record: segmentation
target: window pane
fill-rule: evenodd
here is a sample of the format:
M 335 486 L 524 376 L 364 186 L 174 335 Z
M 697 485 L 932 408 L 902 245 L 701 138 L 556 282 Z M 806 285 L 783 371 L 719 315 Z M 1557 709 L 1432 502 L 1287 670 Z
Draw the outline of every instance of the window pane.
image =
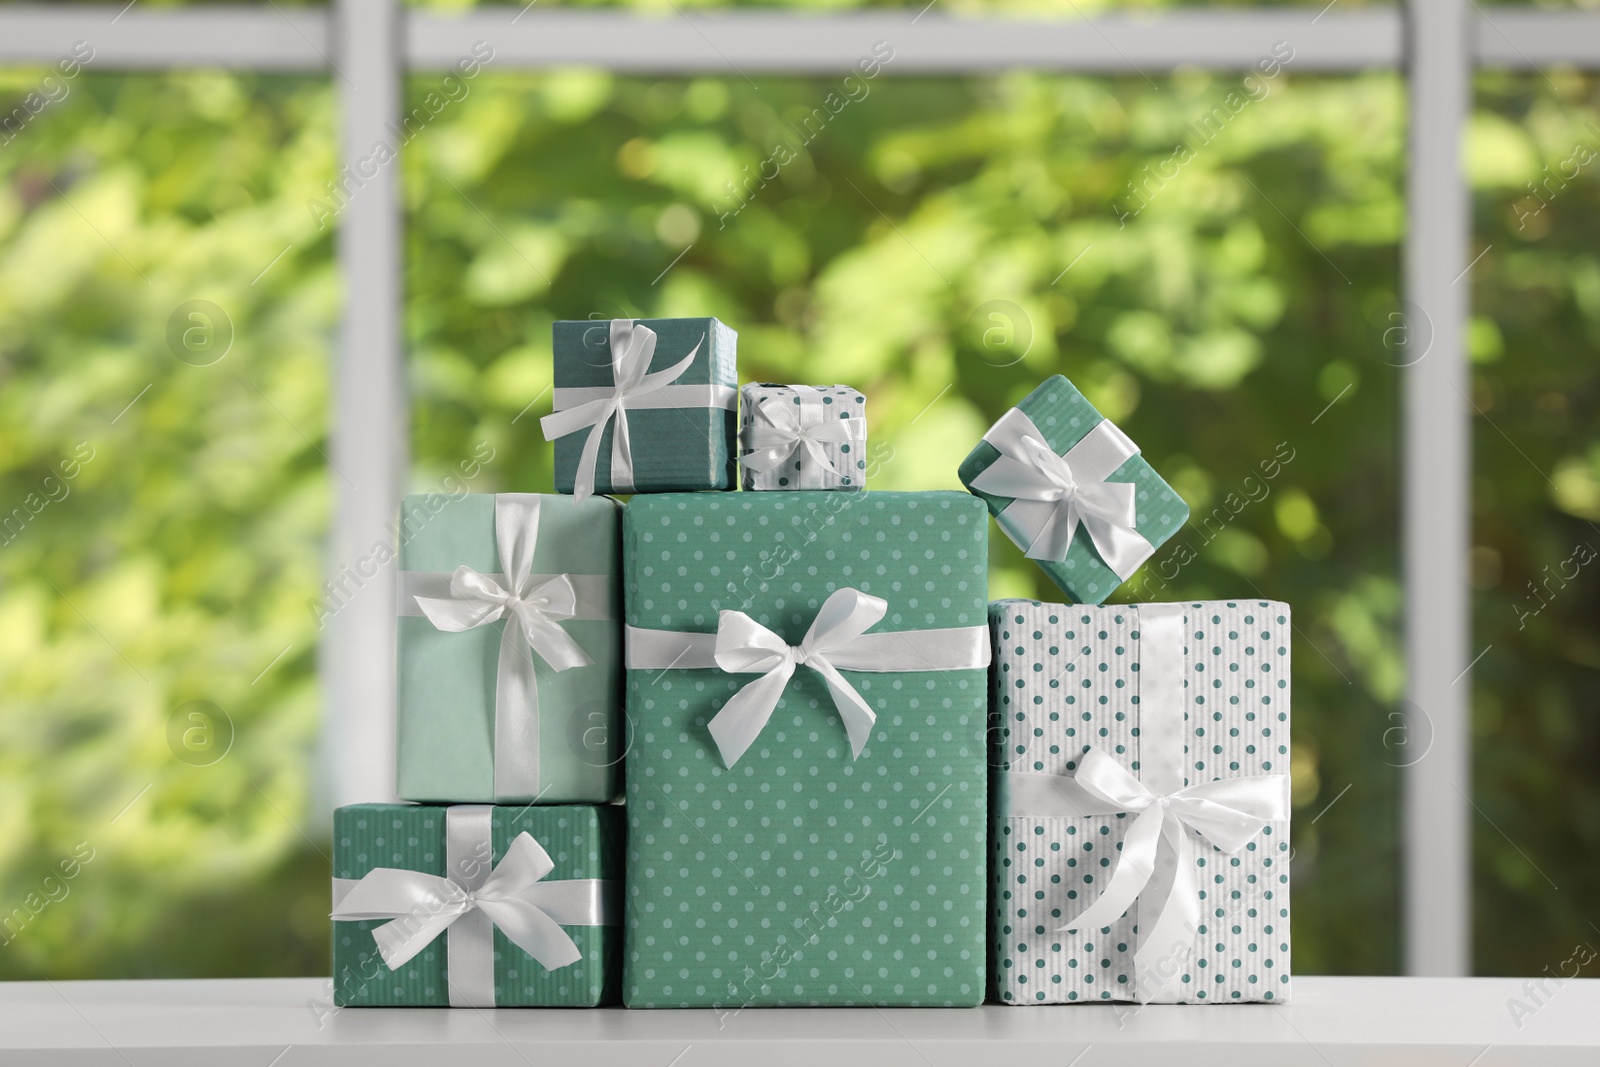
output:
M 0 73 L 4 100 L 49 99 L 7 134 L 0 160 L 0 434 L 0 944 L 0 978 L 323 973 L 327 965 L 327 863 L 304 835 L 317 704 L 314 612 L 329 503 L 324 449 L 330 337 L 339 304 L 329 240 L 305 206 L 332 174 L 331 98 L 326 81 L 205 74 L 121 76 L 11 69 Z
M 1382 973 L 1396 968 L 1396 757 L 1382 747 L 1403 680 L 1397 646 L 1395 369 L 1379 357 L 1395 299 L 1402 124 L 1400 86 L 1393 76 L 1272 81 L 1246 104 L 1236 77 L 1189 74 L 1157 82 L 1017 74 L 985 79 L 637 79 L 571 71 L 552 75 L 483 74 L 425 124 L 407 154 L 409 327 L 417 485 L 435 484 L 486 439 L 497 450 L 475 490 L 550 491 L 552 464 L 536 418 L 549 410 L 550 324 L 555 318 L 714 314 L 739 329 L 742 379 L 852 384 L 868 394 L 872 436 L 895 446 L 876 488 L 953 488 L 957 463 L 990 422 L 1046 375 L 1064 371 L 1129 432 L 1193 506 L 1195 519 L 1123 594 L 1130 599 L 1275 596 L 1296 608 L 1296 965 L 1307 971 Z M 1055 597 L 1039 572 L 997 534 L 990 595 Z M 436 76 L 411 81 L 413 107 L 442 89 Z
M 1474 654 L 1484 653 L 1473 669 L 1476 938 L 1477 969 L 1490 974 L 1571 974 L 1573 946 L 1596 941 L 1590 905 L 1600 894 L 1600 873 L 1593 860 L 1600 843 L 1600 733 L 1593 710 L 1600 705 L 1600 390 L 1593 353 L 1600 342 L 1600 155 L 1600 86 L 1594 78 L 1552 70 L 1544 75 L 1480 74 L 1468 158 L 1475 199 L 1474 306 L 1470 343 L 1473 366 L 1474 468 Z

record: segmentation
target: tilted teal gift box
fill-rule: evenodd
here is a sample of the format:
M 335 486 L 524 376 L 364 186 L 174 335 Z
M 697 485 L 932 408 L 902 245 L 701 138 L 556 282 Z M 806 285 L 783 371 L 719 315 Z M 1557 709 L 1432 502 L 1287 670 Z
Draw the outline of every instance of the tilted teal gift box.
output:
M 594 492 L 623 494 L 692 490 L 730 490 L 734 488 L 737 420 L 736 332 L 714 318 L 593 320 L 553 323 L 553 413 L 540 421 L 547 440 L 555 440 L 555 484 L 558 491 L 582 497 Z
M 629 852 L 623 1001 L 630 1007 L 829 1005 L 975 1005 L 983 999 L 984 917 L 987 519 L 981 503 L 965 493 L 773 492 L 633 497 L 624 514 L 630 744 L 627 759 Z
M 400 529 L 398 611 L 398 795 L 406 800 L 442 802 L 608 802 L 620 794 L 621 636 L 620 608 L 620 505 L 604 496 L 581 500 L 549 494 L 410 495 L 403 502 Z M 512 584 L 521 600 L 508 604 Z M 515 583 L 507 574 L 520 566 Z
M 995 999 L 1015 1005 L 1101 1000 L 1202 1003 L 1287 1000 L 1290 992 L 1290 610 L 1287 604 L 1261 600 L 1085 606 L 1007 600 L 989 606 L 994 638 L 992 853 L 994 868 L 991 972 Z
M 1078 603 L 1100 604 L 1188 520 L 1188 506 L 1141 456 L 1137 445 L 1099 413 L 1065 377 L 1057 375 L 1046 380 L 996 423 L 960 465 L 958 474 L 964 485 L 986 502 L 1003 530 L 1062 589 Z
M 614 806 L 434 806 L 362 804 L 337 809 L 334 816 L 333 1000 L 340 1006 L 598 1006 L 615 1000 L 619 976 L 623 814 Z

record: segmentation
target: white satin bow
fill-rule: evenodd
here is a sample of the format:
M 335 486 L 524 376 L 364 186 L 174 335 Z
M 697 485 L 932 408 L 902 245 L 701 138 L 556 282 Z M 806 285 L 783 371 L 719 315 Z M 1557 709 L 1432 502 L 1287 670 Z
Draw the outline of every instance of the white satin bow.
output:
M 720 613 L 715 646 L 715 663 L 728 673 L 762 673 L 762 677 L 746 685 L 731 697 L 707 726 L 728 766 L 733 766 L 765 727 L 797 666 L 804 665 L 821 674 L 846 729 L 854 758 L 858 758 L 870 737 L 876 714 L 857 691 L 842 677 L 833 661 L 887 614 L 887 602 L 849 587 L 834 591 L 824 603 L 799 646 L 790 646 L 778 635 L 740 611 L 724 610 Z
M 1101 930 L 1120 919 L 1148 888 L 1153 891 L 1141 904 L 1139 945 L 1133 957 L 1140 1000 L 1150 1000 L 1173 980 L 1192 947 L 1200 921 L 1196 835 L 1226 854 L 1235 854 L 1259 833 L 1265 823 L 1290 818 L 1289 780 L 1287 775 L 1259 775 L 1199 783 L 1159 797 L 1106 752 L 1091 746 L 1080 759 L 1074 777 L 1025 772 L 1011 772 L 1012 807 L 1033 815 L 1067 814 L 1088 816 L 1136 812 L 1104 889 L 1089 907 L 1058 929 L 1065 932 Z
M 787 462 L 801 449 L 801 480 L 809 474 L 820 481 L 824 472 L 836 476 L 840 474 L 824 448 L 824 444 L 847 444 L 857 439 L 857 428 L 850 419 L 829 417 L 830 410 L 819 402 L 795 404 L 785 398 L 769 396 L 758 403 L 756 413 L 745 426 L 744 445 L 754 451 L 739 460 L 740 464 L 754 471 L 767 472 Z
M 451 599 L 416 597 L 416 602 L 436 628 L 448 632 L 460 632 L 508 618 L 507 635 L 518 634 L 556 672 L 587 665 L 593 662 L 557 622 L 573 618 L 576 613 L 576 594 L 569 576 L 562 573 L 522 593 L 512 593 L 487 576 L 463 564 L 450 576 Z M 526 585 L 529 575 L 524 574 L 519 585 Z
M 481 911 L 506 937 L 550 971 L 577 962 L 583 955 L 574 941 L 547 909 L 571 911 L 569 882 L 541 882 L 555 866 L 547 853 L 526 831 L 515 837 L 502 859 L 477 889 L 469 889 L 453 879 L 403 869 L 375 868 L 352 886 L 330 915 L 340 921 L 392 919 L 371 931 L 382 959 L 391 970 L 402 967 L 455 922 L 474 910 Z M 599 925 L 600 916 L 595 914 L 587 925 Z M 580 893 L 591 891 L 586 881 Z
M 1099 423 L 1063 456 L 1053 451 L 1036 425 L 1019 409 L 1011 409 L 984 437 L 1001 455 L 970 482 L 972 488 L 1014 500 L 1000 514 L 1001 523 L 1029 558 L 1063 562 L 1080 524 L 1102 559 L 1120 578 L 1127 579 L 1155 550 L 1137 530 L 1137 490 L 1132 482 L 1107 482 L 1106 478 L 1122 464 L 1139 450 L 1109 419 Z
M 547 441 L 590 427 L 575 475 L 573 495 L 579 501 L 595 493 L 598 453 L 606 426 L 615 420 L 609 484 L 615 493 L 633 492 L 633 466 L 627 406 L 663 389 L 687 371 L 697 356 L 704 338 L 682 359 L 666 369 L 652 373 L 647 372 L 656 348 L 657 335 L 652 329 L 628 319 L 611 319 L 609 326 L 609 346 L 614 384 L 609 395 L 557 411 L 541 419 L 541 427 Z

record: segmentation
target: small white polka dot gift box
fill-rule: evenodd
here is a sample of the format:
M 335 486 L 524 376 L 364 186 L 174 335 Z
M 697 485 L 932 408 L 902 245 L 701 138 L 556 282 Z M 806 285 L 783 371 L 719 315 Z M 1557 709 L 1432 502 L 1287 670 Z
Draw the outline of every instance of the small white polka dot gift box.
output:
M 1006 600 L 989 605 L 994 654 L 991 742 L 992 853 L 991 994 L 1011 1006 L 1098 1000 L 1199 1003 L 1288 1000 L 1290 990 L 1289 873 L 1290 609 L 1280 602 L 1252 601 L 1086 606 Z
M 744 490 L 864 489 L 866 433 L 865 396 L 848 386 L 817 386 L 750 383 L 741 388 L 740 464 Z
M 623 812 L 616 806 L 452 805 L 357 804 L 334 811 L 333 904 L 333 994 L 336 1005 L 459 1007 L 598 1006 L 615 1000 L 620 975 Z

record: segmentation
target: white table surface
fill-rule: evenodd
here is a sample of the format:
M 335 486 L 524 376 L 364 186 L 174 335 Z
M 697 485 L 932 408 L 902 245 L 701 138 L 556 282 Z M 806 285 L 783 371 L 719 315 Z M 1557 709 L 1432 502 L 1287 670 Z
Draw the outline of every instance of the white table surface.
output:
M 1018 1067 L 1108 1067 L 1143 1063 L 1179 1067 L 1343 1067 L 1356 1064 L 1455 1067 L 1600 1065 L 1600 979 L 1547 983 L 1536 1004 L 1518 979 L 1295 978 L 1296 1000 L 1287 1005 L 986 1007 L 977 1009 L 751 1009 L 723 1014 L 707 1009 L 667 1011 L 499 1009 L 333 1009 L 324 979 L 265 979 L 111 982 L 0 983 L 0 1064 L 56 1064 L 293 1067 L 304 1065 L 471 1065 L 475 1067 L 626 1064 L 647 1067 L 833 1067 L 857 1063 L 880 1067 L 941 1067 L 958 1064 L 1014 1064 Z M 1514 997 L 1535 1011 L 1517 1020 L 1507 1002 Z

